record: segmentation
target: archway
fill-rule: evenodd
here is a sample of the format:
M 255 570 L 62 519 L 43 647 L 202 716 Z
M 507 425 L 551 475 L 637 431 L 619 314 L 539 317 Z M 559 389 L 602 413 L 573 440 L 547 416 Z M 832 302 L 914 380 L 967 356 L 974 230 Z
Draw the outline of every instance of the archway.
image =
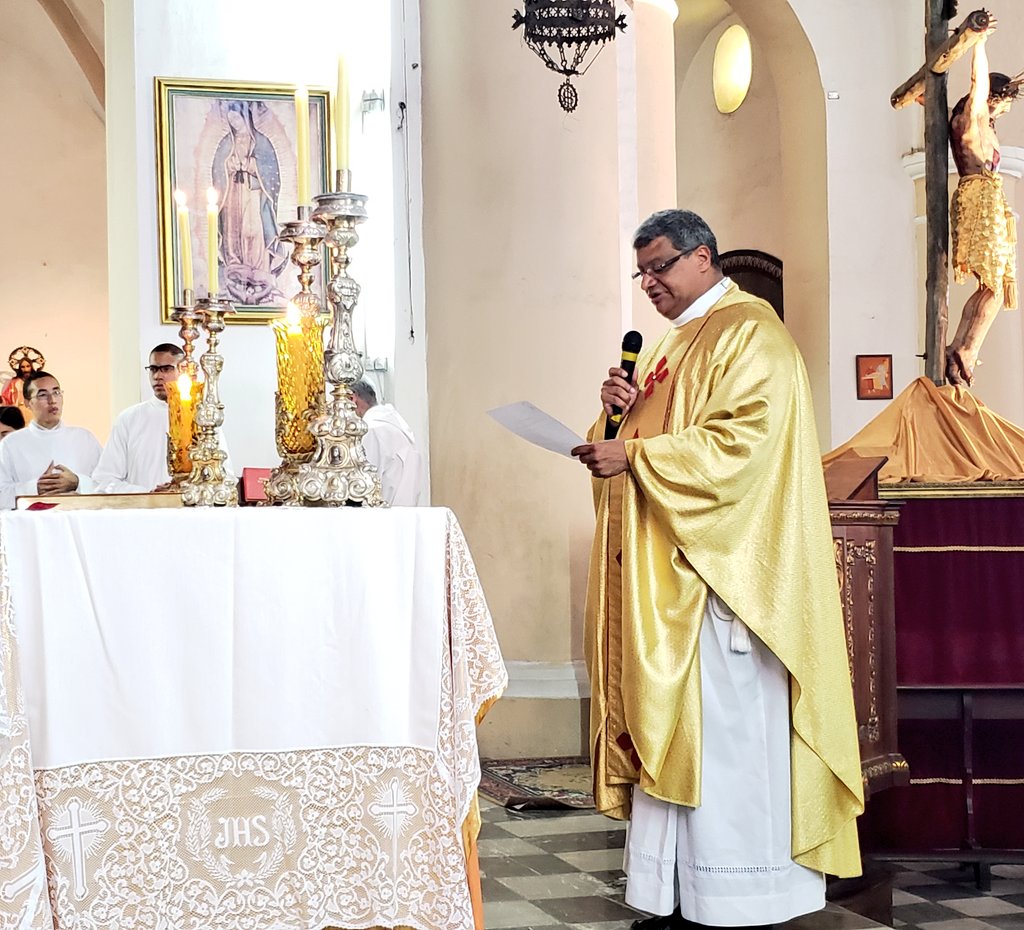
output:
M 815 52 L 788 0 L 705 0 L 683 6 L 676 24 L 677 168 L 679 204 L 691 203 L 708 214 L 724 249 L 762 249 L 782 257 L 786 268 L 786 323 L 803 353 L 814 392 L 819 434 L 827 444 L 829 435 L 829 248 L 825 98 Z M 754 75 L 749 98 L 734 114 L 720 115 L 713 104 L 711 70 L 714 48 L 720 33 L 737 21 L 749 31 L 754 53 Z M 698 153 L 707 150 L 707 158 L 702 167 Z

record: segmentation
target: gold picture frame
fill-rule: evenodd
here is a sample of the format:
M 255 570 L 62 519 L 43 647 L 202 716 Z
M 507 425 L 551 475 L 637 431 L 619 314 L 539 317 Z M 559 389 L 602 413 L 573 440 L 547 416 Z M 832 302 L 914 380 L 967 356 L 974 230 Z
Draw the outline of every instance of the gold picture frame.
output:
M 282 221 L 296 219 L 297 196 L 295 85 L 157 77 L 154 82 L 155 93 L 161 322 L 172 323 L 171 313 L 182 297 L 180 241 L 174 193 L 182 189 L 187 197 L 193 261 L 193 286 L 196 296 L 206 296 L 209 289 L 207 187 L 218 192 L 218 292 L 235 303 L 236 313 L 227 322 L 258 325 L 281 315 L 289 298 L 299 291 L 297 267 L 289 261 L 290 249 L 276 238 Z M 310 112 L 310 194 L 330 190 L 329 178 L 333 178 L 333 96 L 327 88 L 309 87 L 308 92 Z

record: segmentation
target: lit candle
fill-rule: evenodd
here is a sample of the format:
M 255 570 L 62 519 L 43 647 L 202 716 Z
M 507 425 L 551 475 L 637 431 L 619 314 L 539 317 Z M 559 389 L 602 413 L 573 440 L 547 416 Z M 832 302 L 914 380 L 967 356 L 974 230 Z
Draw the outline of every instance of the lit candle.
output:
M 307 393 L 309 386 L 309 355 L 298 309 L 294 304 L 289 302 L 285 317 L 272 323 L 277 345 L 278 377 L 278 392 L 287 411 L 292 415 L 297 415 L 307 408 Z
M 169 420 L 169 432 L 172 448 L 171 471 L 176 474 L 185 474 L 191 471 L 190 448 L 194 439 L 194 414 L 197 395 L 201 394 L 202 385 L 193 382 L 188 374 L 182 373 L 172 389 L 167 392 Z
M 211 299 L 215 298 L 219 291 L 218 244 L 218 191 L 211 186 L 207 191 L 207 214 L 208 236 L 207 250 L 208 272 L 208 294 Z
M 309 175 L 310 161 L 309 138 L 309 114 L 308 91 L 304 85 L 300 85 L 295 92 L 297 174 L 298 204 L 303 205 L 309 203 Z
M 344 58 L 339 56 L 338 63 L 335 128 L 336 156 L 336 169 L 345 170 L 350 167 L 349 160 L 350 99 L 347 71 Z
M 177 205 L 177 215 L 179 238 L 179 249 L 181 261 L 182 289 L 193 289 L 193 278 L 191 248 L 191 235 L 186 194 L 179 190 L 174 193 L 174 198 Z
M 292 381 L 294 386 L 294 401 L 293 412 L 300 413 L 306 409 L 309 389 L 310 359 L 298 309 L 294 304 L 289 302 L 285 319 L 287 334 L 288 355 L 293 361 L 291 368 Z

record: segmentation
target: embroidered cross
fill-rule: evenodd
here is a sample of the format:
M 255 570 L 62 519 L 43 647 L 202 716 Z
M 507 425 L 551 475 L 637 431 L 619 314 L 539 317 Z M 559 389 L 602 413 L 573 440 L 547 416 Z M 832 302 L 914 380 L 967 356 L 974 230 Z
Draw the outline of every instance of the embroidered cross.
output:
M 667 357 L 663 356 L 658 362 L 655 368 L 654 372 L 648 373 L 644 383 L 645 387 L 644 394 L 645 398 L 650 398 L 654 391 L 656 383 L 664 381 L 668 377 L 669 373 L 667 365 Z
M 85 872 L 86 859 L 98 844 L 101 837 L 110 828 L 110 823 L 95 811 L 73 798 L 68 803 L 63 813 L 67 818 L 66 822 L 50 827 L 46 831 L 46 838 L 66 849 L 68 856 L 72 860 L 74 883 L 74 895 L 77 900 L 85 899 L 87 888 Z
M 392 875 L 397 882 L 398 858 L 398 842 L 407 820 L 418 812 L 418 808 L 408 798 L 397 778 L 393 778 L 384 788 L 378 791 L 376 800 L 370 803 L 367 809 L 391 840 L 391 867 Z

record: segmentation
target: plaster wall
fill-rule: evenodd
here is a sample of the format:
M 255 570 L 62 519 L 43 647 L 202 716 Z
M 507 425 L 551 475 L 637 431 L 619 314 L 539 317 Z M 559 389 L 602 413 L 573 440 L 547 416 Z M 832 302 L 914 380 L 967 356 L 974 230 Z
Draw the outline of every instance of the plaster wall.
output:
M 566 663 L 582 654 L 582 619 L 593 516 L 589 476 L 578 463 L 529 446 L 491 422 L 485 411 L 505 403 L 528 399 L 583 433 L 599 412 L 598 391 L 621 341 L 615 56 L 606 49 L 579 84 L 580 104 L 573 114 L 562 113 L 555 96 L 559 81 L 518 38 L 509 41 L 507 9 L 490 4 L 465 4 L 456 17 L 440 3 L 421 7 L 424 117 L 423 155 L 425 271 L 433 502 L 453 508 L 467 535 L 488 599 L 506 659 Z M 571 753 L 579 746 L 579 714 L 568 708 L 563 744 Z M 496 741 L 508 748 L 507 735 Z
M 7 218 L 0 233 L 0 290 L 4 294 L 0 321 L 0 369 L 6 369 L 9 351 L 26 343 L 45 355 L 47 369 L 59 378 L 65 393 L 65 422 L 90 429 L 103 442 L 110 424 L 108 371 L 112 362 L 107 343 L 107 298 L 104 122 L 102 109 L 62 38 L 36 0 L 11 0 L 3 6 L 3 49 L 0 55 L 0 124 L 7 128 L 3 150 L 3 201 Z
M 922 31 L 919 5 L 895 5 L 875 0 L 853 7 L 838 0 L 790 0 L 817 57 L 825 96 L 828 166 L 828 228 L 830 247 L 829 313 L 830 447 L 844 441 L 878 413 L 878 402 L 856 400 L 855 354 L 893 353 L 894 387 L 899 390 L 922 372 L 917 316 L 917 289 L 913 218 L 913 193 L 899 159 L 912 145 L 920 123 L 914 116 L 894 112 L 888 102 L 891 91 L 917 68 Z
M 718 41 L 727 28 L 741 20 L 732 14 L 713 27 L 687 63 L 678 86 L 676 103 L 678 204 L 702 214 L 716 234 L 720 252 L 740 248 L 761 249 L 779 257 L 785 249 L 784 211 L 781 186 L 782 166 L 777 92 L 760 43 L 752 42 L 753 65 L 751 86 L 745 101 L 733 114 L 720 114 L 716 107 L 712 87 L 713 58 Z
M 694 185 L 700 185 L 701 209 L 722 227 L 722 250 L 740 246 L 750 235 L 774 244 L 766 249 L 784 260 L 785 271 L 786 323 L 805 359 L 814 397 L 818 434 L 825 447 L 831 434 L 829 346 L 829 293 L 831 246 L 828 231 L 828 178 L 825 109 L 818 67 L 812 48 L 791 6 L 784 0 L 705 0 L 684 9 L 676 28 L 676 73 L 680 111 L 677 126 L 681 198 Z M 738 19 L 751 34 L 754 58 L 751 95 L 735 114 L 724 116 L 714 107 L 711 80 L 714 45 L 725 27 Z M 684 168 L 688 148 L 703 152 L 706 137 L 716 142 L 699 169 L 716 173 L 717 189 Z

